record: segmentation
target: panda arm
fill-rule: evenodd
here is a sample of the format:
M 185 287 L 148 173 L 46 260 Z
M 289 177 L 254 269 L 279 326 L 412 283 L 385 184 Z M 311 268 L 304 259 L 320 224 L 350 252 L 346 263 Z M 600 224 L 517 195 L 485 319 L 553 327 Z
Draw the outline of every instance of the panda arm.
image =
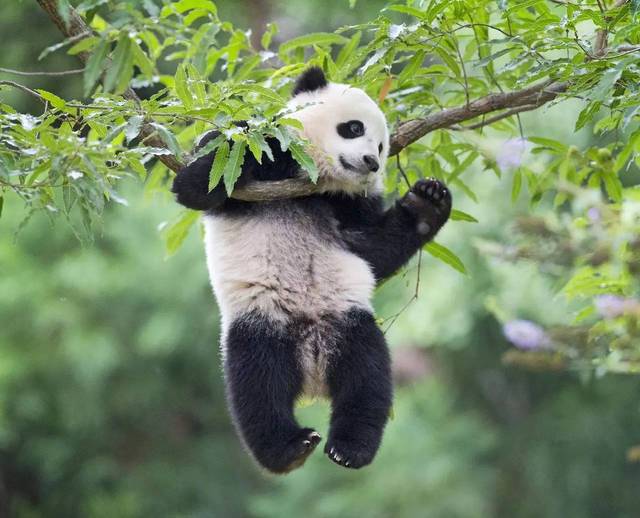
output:
M 381 281 L 389 277 L 405 264 L 425 244 L 432 239 L 448 219 L 451 208 L 451 196 L 445 186 L 436 180 L 419 180 L 405 196 L 385 212 L 381 197 L 359 198 L 341 204 L 336 213 L 342 229 L 342 236 L 351 251 L 365 260 L 371 265 L 376 281 Z
M 177 201 L 188 208 L 203 211 L 220 208 L 228 198 L 222 180 L 210 193 L 208 189 L 210 171 L 215 157 L 215 150 L 193 161 L 181 169 L 174 179 L 172 191 L 176 196 Z M 246 152 L 241 174 L 236 184 L 237 187 L 243 187 L 249 180 L 260 181 L 272 181 L 295 177 L 300 169 L 289 151 L 282 151 L 277 139 L 270 137 L 266 137 L 266 141 L 271 148 L 274 160 L 273 161 L 263 153 L 261 165 L 255 158 L 251 152 Z M 221 134 L 217 131 L 212 131 L 204 136 L 195 149 L 197 151 Z

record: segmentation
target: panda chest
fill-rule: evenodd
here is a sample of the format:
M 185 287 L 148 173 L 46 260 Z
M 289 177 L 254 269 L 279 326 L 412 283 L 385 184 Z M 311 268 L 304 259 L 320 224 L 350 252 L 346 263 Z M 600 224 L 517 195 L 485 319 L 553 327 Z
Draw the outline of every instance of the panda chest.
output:
M 365 261 L 344 248 L 336 234 L 330 232 L 308 215 L 294 210 L 289 210 L 283 213 L 265 213 L 242 217 L 210 216 L 205 220 L 207 257 L 212 284 L 222 310 L 230 317 L 249 311 L 256 310 L 280 320 L 287 320 L 298 315 L 314 318 L 346 311 L 355 306 L 370 309 L 370 300 L 374 286 L 374 279 L 369 266 Z

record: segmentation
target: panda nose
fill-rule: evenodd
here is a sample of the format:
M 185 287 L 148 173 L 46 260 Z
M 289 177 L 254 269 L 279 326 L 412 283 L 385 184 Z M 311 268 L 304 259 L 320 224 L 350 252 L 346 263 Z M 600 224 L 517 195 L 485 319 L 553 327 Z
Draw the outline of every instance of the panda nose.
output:
M 363 155 L 363 160 L 368 169 L 372 172 L 376 172 L 379 168 L 379 164 L 375 156 L 373 155 Z

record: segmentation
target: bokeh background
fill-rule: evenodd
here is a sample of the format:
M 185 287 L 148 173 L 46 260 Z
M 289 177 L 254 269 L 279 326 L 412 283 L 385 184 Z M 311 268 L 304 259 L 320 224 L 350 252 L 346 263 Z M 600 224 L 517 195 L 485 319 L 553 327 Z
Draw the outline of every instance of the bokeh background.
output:
M 225 406 L 218 349 L 218 313 L 208 283 L 200 235 L 193 232 L 177 254 L 167 259 L 160 228 L 179 211 L 169 194 L 148 194 L 134 182 L 122 189 L 128 205 L 111 205 L 92 243 L 80 242 L 65 223 L 39 213 L 26 222 L 19 201 L 8 197 L 0 224 L 0 516 L 37 517 L 137 517 L 141 516 L 230 517 L 430 517 L 434 518 L 529 517 L 636 517 L 639 512 L 640 467 L 629 453 L 640 442 L 639 381 L 632 377 L 587 377 L 571 372 L 525 369 L 504 364 L 503 355 L 511 348 L 491 307 L 509 308 L 507 318 L 528 318 L 549 326 L 566 318 L 566 309 L 553 282 L 534 264 L 503 262 L 479 251 L 486 242 L 509 242 L 515 220 L 530 213 L 528 206 L 510 203 L 510 185 L 479 169 L 471 182 L 482 203 L 459 208 L 473 212 L 481 223 L 444 229 L 441 241 L 463 258 L 470 273 L 467 277 L 426 256 L 422 259 L 419 297 L 393 321 L 392 317 L 413 297 L 418 262 L 377 291 L 376 309 L 392 346 L 397 387 L 394 415 L 375 463 L 357 472 L 334 466 L 318 449 L 303 468 L 281 479 L 264 474 L 250 461 L 234 435 Z M 316 0 L 237 0 L 218 2 L 221 17 L 258 32 L 267 20 L 277 22 L 283 39 L 314 31 L 327 31 L 372 17 L 385 3 L 360 0 L 352 10 L 347 3 Z M 58 52 L 38 65 L 39 52 L 61 38 L 35 2 L 11 0 L 0 2 L 1 68 L 62 70 L 78 67 L 74 58 Z M 576 119 L 571 103 L 522 117 L 526 130 L 585 144 L 589 133 L 574 134 L 565 121 Z M 81 97 L 81 76 L 19 78 L 23 84 L 53 91 L 65 97 Z M 318 402 L 299 409 L 300 420 L 327 431 L 328 405 Z M 36 109 L 25 95 L 2 93 L 15 108 Z M 498 151 L 503 143 L 486 141 Z

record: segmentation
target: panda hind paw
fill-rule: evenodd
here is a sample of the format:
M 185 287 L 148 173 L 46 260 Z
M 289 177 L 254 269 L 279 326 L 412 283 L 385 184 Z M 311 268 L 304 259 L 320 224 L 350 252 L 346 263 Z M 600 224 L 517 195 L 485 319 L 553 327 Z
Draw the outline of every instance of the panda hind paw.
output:
M 337 464 L 346 468 L 353 469 L 357 469 L 369 464 L 375 455 L 375 448 L 373 451 L 364 445 L 354 443 L 345 441 L 335 440 L 331 440 L 325 447 L 325 452 L 330 459 Z

